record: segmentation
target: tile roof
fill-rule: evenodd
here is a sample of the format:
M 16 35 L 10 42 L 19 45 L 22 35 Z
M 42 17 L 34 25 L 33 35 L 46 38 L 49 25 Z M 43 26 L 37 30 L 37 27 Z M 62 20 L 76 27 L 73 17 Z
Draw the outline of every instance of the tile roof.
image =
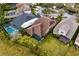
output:
M 30 30 L 27 28 L 28 29 L 27 32 L 28 34 L 30 34 L 30 35 L 34 33 L 35 34 L 41 37 L 46 35 L 48 33 L 49 30 L 48 29 L 50 28 L 50 25 L 51 27 L 54 27 L 56 23 L 55 23 L 55 21 L 53 21 L 51 22 L 51 19 L 47 17 L 41 17 L 41 18 L 39 18 L 39 20 L 35 21 L 35 23 L 31 27 L 29 27 L 30 28 Z M 33 29 L 31 30 L 31 29 Z M 32 32 L 34 32 L 32 33 Z M 51 25 L 52 25 L 52 26 Z
M 16 7 L 21 9 L 25 11 L 31 11 L 31 9 L 29 5 L 25 3 L 19 3 L 15 5 L 17 6 Z

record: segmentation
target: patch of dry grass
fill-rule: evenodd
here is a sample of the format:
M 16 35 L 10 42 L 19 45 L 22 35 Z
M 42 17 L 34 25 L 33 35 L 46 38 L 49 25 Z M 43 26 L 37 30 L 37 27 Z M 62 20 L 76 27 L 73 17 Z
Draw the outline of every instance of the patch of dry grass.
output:
M 31 56 L 36 55 L 30 51 L 30 49 L 20 45 L 12 43 L 9 43 L 7 44 L 3 42 L 0 42 L 0 56 Z

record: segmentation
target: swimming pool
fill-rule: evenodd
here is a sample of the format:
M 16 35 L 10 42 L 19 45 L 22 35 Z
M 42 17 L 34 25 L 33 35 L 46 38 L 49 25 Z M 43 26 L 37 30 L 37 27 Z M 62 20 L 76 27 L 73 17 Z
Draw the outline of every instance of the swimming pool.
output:
M 9 33 L 12 33 L 18 30 L 10 26 L 8 27 L 6 27 L 6 31 Z

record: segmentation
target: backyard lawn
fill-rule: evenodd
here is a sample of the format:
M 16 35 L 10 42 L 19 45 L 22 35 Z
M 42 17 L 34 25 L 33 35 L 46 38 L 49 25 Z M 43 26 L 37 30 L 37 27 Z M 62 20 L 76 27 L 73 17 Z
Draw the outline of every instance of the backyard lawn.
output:
M 42 41 L 41 41 L 39 45 L 40 49 L 40 55 L 43 56 L 47 56 L 45 55 L 50 56 L 67 56 L 65 55 L 70 56 L 71 56 L 74 55 L 72 56 L 76 55 L 77 56 L 78 55 L 79 57 L 79 50 L 75 50 L 74 47 L 75 46 L 71 46 L 69 47 L 60 41 L 56 38 L 50 33 L 45 37 L 46 38 Z M 2 37 L 0 40 L 0 55 L 2 56 L 6 55 L 4 56 L 33 56 L 38 55 L 32 52 L 30 51 L 32 50 L 24 46 L 22 46 L 19 44 L 13 43 L 15 42 L 10 42 L 10 40 L 7 40 L 6 36 L 5 37 L 4 31 L 1 31 L 0 33 L 0 37 Z M 5 40 L 3 40 L 4 38 Z M 1 33 L 2 33 L 2 34 L 1 35 Z M 6 38 L 6 39 L 5 39 L 5 38 Z
M 75 50 L 73 46 L 71 47 L 70 47 L 66 55 L 69 56 L 79 56 L 79 49 L 77 50 Z
M 8 43 L 2 42 L 0 40 L 0 56 L 29 56 L 29 55 L 31 56 L 36 55 L 30 51 L 30 49 L 20 45 L 12 43 Z
M 41 47 L 41 51 L 44 52 L 45 50 L 45 54 L 49 55 L 50 56 L 64 56 L 69 55 L 67 56 L 71 55 L 69 56 L 75 55 L 79 55 L 79 50 L 75 50 L 74 46 L 71 46 L 69 47 L 61 42 L 57 39 L 52 36 L 54 35 L 49 34 L 45 39 L 44 43 L 43 41 L 42 44 L 39 46 Z M 43 52 L 42 54 L 44 55 Z
M 6 32 L 4 30 L 0 28 L 0 56 L 27 56 L 31 55 L 31 56 L 36 54 L 32 53 L 30 49 L 15 43 L 16 42 L 12 42 L 9 40 L 8 39 Z
M 40 45 L 42 49 L 41 50 L 46 52 L 47 55 L 53 56 L 54 54 L 54 56 L 59 55 L 61 56 L 62 54 L 62 56 L 66 54 L 69 48 L 64 44 L 57 39 L 53 37 L 54 36 L 50 34 L 45 38 L 45 42 L 44 42 Z

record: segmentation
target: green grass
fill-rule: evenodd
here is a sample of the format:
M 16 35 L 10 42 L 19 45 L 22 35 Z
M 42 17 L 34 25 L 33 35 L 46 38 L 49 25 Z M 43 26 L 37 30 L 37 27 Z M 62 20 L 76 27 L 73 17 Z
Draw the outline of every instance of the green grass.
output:
M 45 55 L 50 56 L 79 56 L 79 50 L 75 50 L 74 46 L 72 45 L 69 47 L 62 42 L 56 38 L 50 33 L 43 39 L 45 40 L 41 41 L 39 45 L 40 49 L 40 54 L 38 55 L 47 56 Z M 38 54 L 35 54 L 35 53 L 31 51 L 32 50 L 28 48 L 19 44 L 17 44 L 14 42 L 10 42 L 10 39 L 9 41 L 7 37 L 5 31 L 1 30 L 0 30 L 0 56 L 34 56 Z
M 77 51 L 73 46 L 68 49 L 70 50 L 68 50 L 66 55 L 69 56 L 79 56 L 79 48 Z
M 41 49 L 40 50 L 40 55 L 44 56 L 48 55 L 46 56 L 79 56 L 79 50 L 75 50 L 74 46 L 67 47 L 67 45 L 66 45 L 56 38 L 50 33 L 51 34 L 48 34 L 45 38 L 39 45 Z M 19 44 L 13 43 L 15 42 L 10 42 L 10 41 L 6 39 L 7 40 L 0 40 L 0 56 L 33 56 L 37 55 L 32 52 L 31 51 L 30 49 L 24 46 L 22 46 Z
M 32 56 L 36 54 L 32 53 L 30 49 L 23 46 L 19 44 L 14 43 L 16 42 L 11 42 L 11 41 L 7 39 L 9 39 L 6 34 L 6 32 L 2 29 L 0 27 L 0 56 Z
M 31 52 L 31 50 L 30 49 L 25 47 L 11 42 L 12 43 L 8 43 L 2 42 L 0 40 L 0 56 L 34 56 L 35 54 Z
M 42 53 L 42 55 L 48 55 L 48 56 L 79 56 L 79 50 L 76 50 L 73 45 L 69 47 L 56 38 L 52 34 L 47 35 L 47 37 L 46 36 L 44 42 L 42 42 L 42 44 L 40 44 L 40 47 L 41 47 L 41 53 Z M 43 53 L 43 52 L 45 52 Z M 45 53 L 45 54 L 44 54 Z
M 59 55 L 57 56 L 61 55 L 63 56 L 64 55 L 65 55 L 68 50 L 68 47 L 57 39 L 52 36 L 54 35 L 50 34 L 45 38 L 45 42 L 42 42 L 41 46 L 40 44 L 41 50 L 42 52 L 46 51 L 46 54 L 50 56 L 56 56 Z

